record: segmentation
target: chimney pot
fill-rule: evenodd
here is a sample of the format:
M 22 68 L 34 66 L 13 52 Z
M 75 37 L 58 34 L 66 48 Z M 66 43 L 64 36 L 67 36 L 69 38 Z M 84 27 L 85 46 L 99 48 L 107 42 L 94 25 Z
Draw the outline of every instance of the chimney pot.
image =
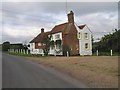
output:
M 74 15 L 73 11 L 69 11 L 71 12 L 67 15 L 68 17 L 68 22 L 70 23 L 74 23 Z
M 41 28 L 41 33 L 44 33 L 44 28 Z

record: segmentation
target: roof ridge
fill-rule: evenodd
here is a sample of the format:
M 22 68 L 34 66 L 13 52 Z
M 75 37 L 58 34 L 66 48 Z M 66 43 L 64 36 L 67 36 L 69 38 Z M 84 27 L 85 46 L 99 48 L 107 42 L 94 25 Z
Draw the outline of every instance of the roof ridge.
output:
M 68 22 L 64 23 L 62 23 L 54 26 L 60 26 L 61 25 L 68 24 Z

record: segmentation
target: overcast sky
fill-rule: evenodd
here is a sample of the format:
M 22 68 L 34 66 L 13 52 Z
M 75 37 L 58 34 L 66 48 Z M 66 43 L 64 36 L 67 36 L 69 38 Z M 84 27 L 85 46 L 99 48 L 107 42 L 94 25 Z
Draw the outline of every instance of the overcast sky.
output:
M 118 3 L 116 2 L 67 2 L 69 3 L 61 2 L 3 2 L 2 4 L 2 8 L 0 9 L 2 14 L 2 21 L 0 21 L 0 22 L 3 27 L 1 31 L 2 31 L 2 38 L 3 42 L 5 41 L 9 41 L 12 43 L 16 43 L 21 42 L 23 43 L 27 41 L 28 42 L 41 32 L 41 28 L 45 28 L 45 31 L 50 31 L 54 26 L 62 23 L 67 22 L 67 13 L 71 10 L 74 12 L 75 16 L 75 21 L 77 25 L 87 24 L 88 26 L 91 30 L 95 39 L 103 36 L 108 33 L 113 32 L 112 30 L 116 28 L 118 28 Z

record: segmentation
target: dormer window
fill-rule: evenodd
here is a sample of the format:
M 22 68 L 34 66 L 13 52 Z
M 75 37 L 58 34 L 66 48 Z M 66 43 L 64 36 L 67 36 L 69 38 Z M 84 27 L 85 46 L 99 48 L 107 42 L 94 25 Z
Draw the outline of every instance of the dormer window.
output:
M 88 33 L 85 33 L 84 36 L 85 39 L 88 39 Z
M 38 46 L 41 46 L 41 43 L 38 43 Z
M 49 39 L 51 35 L 48 35 Z

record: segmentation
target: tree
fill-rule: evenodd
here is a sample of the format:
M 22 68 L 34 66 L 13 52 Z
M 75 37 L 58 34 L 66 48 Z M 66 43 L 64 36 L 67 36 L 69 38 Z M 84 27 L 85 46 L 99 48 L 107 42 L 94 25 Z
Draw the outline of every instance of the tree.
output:
M 2 51 L 8 51 L 9 48 L 10 50 L 10 42 L 6 41 L 8 42 L 3 42 L 2 47 Z
M 64 57 L 65 56 L 67 55 L 67 51 L 70 55 L 70 50 L 71 50 L 69 46 L 68 45 L 63 45 L 62 47 Z
M 120 47 L 119 49 L 120 45 L 120 36 L 119 38 L 120 34 L 120 28 L 118 31 L 116 28 L 112 34 L 110 33 L 106 35 L 104 35 L 104 38 L 103 36 L 99 42 L 95 42 L 93 45 L 93 51 L 100 50 L 98 51 L 105 52 L 109 52 L 112 48 L 113 52 L 120 52 Z
M 50 48 L 50 37 L 47 36 L 49 35 L 45 35 L 45 36 L 41 42 L 44 47 L 43 50 L 45 56 L 49 56 L 48 55 Z
M 23 43 L 23 47 L 26 51 L 28 49 L 27 40 Z

